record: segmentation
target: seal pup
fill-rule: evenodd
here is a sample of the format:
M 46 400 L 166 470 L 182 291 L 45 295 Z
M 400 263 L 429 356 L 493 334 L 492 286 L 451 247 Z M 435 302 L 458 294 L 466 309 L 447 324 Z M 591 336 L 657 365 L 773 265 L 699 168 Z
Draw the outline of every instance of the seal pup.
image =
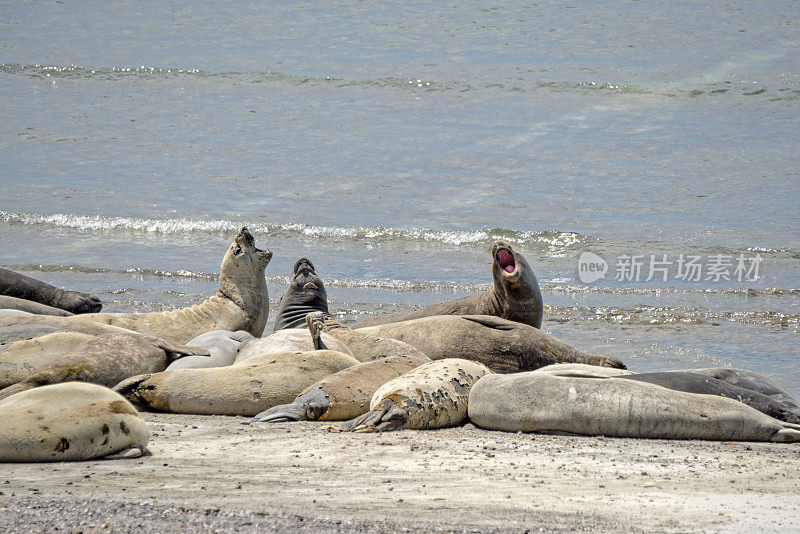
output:
M 378 359 L 395 356 L 404 356 L 427 357 L 418 349 L 406 343 L 392 338 L 376 336 L 361 329 L 355 330 L 320 312 L 312 312 L 305 317 L 313 338 L 315 348 L 326 348 L 324 335 L 331 337 L 339 342 L 344 343 L 354 357 L 361 362 L 366 362 Z
M 94 295 L 73 291 L 67 291 L 27 276 L 0 267 L 0 295 L 24 299 L 67 311 L 76 314 L 99 312 L 102 307 L 102 302 Z
M 171 311 L 143 313 L 111 313 L 89 314 L 69 319 L 79 321 L 95 321 L 128 329 L 161 338 L 167 338 L 183 343 L 204 332 L 221 329 L 234 331 L 244 330 L 256 337 L 262 336 L 269 312 L 269 301 L 264 271 L 272 256 L 270 251 L 256 248 L 252 234 L 244 226 L 234 239 L 221 262 L 218 293 L 198 305 Z
M 467 403 L 470 388 L 482 377 L 493 372 L 487 367 L 477 362 L 460 359 L 445 359 L 424 364 L 395 379 L 388 381 L 375 391 L 370 402 L 370 411 L 363 415 L 341 424 L 338 430 L 358 432 L 385 431 L 404 428 L 413 429 L 433 429 L 460 425 L 467 417 Z
M 89 382 L 110 387 L 131 376 L 147 373 L 163 371 L 169 362 L 186 355 L 209 354 L 205 349 L 180 346 L 173 343 L 151 338 L 138 334 L 108 334 L 93 336 L 56 360 L 38 367 L 23 380 L 17 383 L 0 390 L 0 399 L 26 390 L 45 385 L 73 381 Z
M 482 428 L 518 432 L 565 432 L 584 435 L 602 435 L 616 437 L 788 442 L 800 440 L 800 426 L 779 421 L 735 400 L 717 396 L 687 393 L 640 381 L 628 380 L 628 376 L 607 378 L 566 377 L 535 371 L 508 375 L 488 375 L 480 379 L 472 388 L 469 395 L 468 414 L 471 421 Z
M 531 268 L 523 256 L 505 241 L 499 240 L 494 243 L 491 250 L 493 285 L 491 289 L 483 293 L 428 306 L 406 313 L 374 316 L 356 323 L 353 328 L 361 328 L 437 315 L 492 315 L 540 328 L 543 314 L 543 302 L 538 282 Z
M 336 351 L 321 350 L 306 352 L 288 352 L 258 356 L 227 367 L 200 369 L 178 369 L 152 374 L 144 374 L 123 381 L 113 388 L 135 404 L 152 410 L 177 413 L 213 415 L 234 415 L 253 416 L 275 405 L 289 403 L 304 389 L 325 377 L 358 363 L 353 357 Z
M 625 368 L 624 364 L 616 358 L 590 355 L 532 326 L 493 316 L 480 315 L 468 316 L 441 315 L 359 329 L 358 331 L 399 340 L 415 347 L 431 359 L 458 358 L 476 361 L 482 363 L 497 373 L 513 373 L 532 370 L 555 363 L 581 363 L 605 367 Z
M 292 403 L 276 406 L 256 415 L 254 421 L 273 422 L 300 421 L 304 420 L 341 421 L 351 419 L 369 411 L 371 397 L 377 389 L 385 383 L 413 369 L 431 361 L 423 355 L 396 355 L 357 364 L 326 377 L 309 387 L 296 397 Z
M 0 295 L 0 309 L 7 310 L 15 310 L 35 314 L 63 316 L 71 316 L 75 314 L 62 309 L 57 308 L 29 300 L 8 296 Z
M 188 356 L 175 360 L 167 366 L 166 370 L 178 369 L 197 368 L 224 367 L 233 363 L 242 344 L 255 338 L 247 332 L 243 331 L 232 332 L 227 330 L 214 330 L 200 335 L 187 342 L 187 346 L 207 349 L 210 353 L 210 357 L 200 356 Z
M 296 261 L 293 268 L 293 276 L 286 291 L 279 302 L 274 324 L 274 332 L 287 328 L 301 328 L 305 326 L 305 318 L 308 313 L 318 311 L 329 314 L 327 294 L 322 279 L 316 274 L 314 266 L 311 261 L 304 257 Z
M 769 416 L 789 423 L 800 424 L 800 409 L 787 403 L 783 403 L 771 397 L 744 387 L 740 387 L 701 373 L 674 371 L 652 373 L 640 373 L 623 376 L 621 378 L 646 382 L 658 385 L 669 389 L 691 393 L 721 396 L 739 401 Z
M 145 451 L 149 440 L 149 432 L 145 423 L 132 405 L 118 394 L 105 387 L 87 383 L 75 383 L 71 382 L 46 386 L 17 394 L 0 401 L 0 462 L 34 462 L 87 460 L 111 455 L 130 449 L 138 449 L 140 455 Z

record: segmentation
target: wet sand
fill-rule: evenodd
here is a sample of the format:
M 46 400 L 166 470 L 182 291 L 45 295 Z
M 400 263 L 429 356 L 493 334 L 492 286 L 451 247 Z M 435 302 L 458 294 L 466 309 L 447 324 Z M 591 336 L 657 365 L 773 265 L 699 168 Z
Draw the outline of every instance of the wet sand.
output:
M 800 531 L 800 445 L 789 444 L 646 440 L 501 433 L 467 427 L 434 431 L 403 431 L 380 434 L 351 434 L 326 432 L 322 423 L 251 424 L 249 418 L 144 413 L 152 432 L 148 456 L 74 463 L 0 464 L 0 531 L 119 532 L 207 530 L 225 532 L 262 530 L 325 532 L 553 531 L 706 532 Z

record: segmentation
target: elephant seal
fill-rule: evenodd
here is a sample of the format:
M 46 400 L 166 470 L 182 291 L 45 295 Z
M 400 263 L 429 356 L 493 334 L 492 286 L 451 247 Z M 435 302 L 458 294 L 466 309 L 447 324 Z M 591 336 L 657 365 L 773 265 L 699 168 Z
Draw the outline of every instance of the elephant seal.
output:
M 40 303 L 52 307 L 61 309 L 76 314 L 99 312 L 102 308 L 102 302 L 94 295 L 73 291 L 67 291 L 35 279 L 0 267 L 0 295 L 19 298 Z
M 271 333 L 264 337 L 251 340 L 241 346 L 234 362 L 239 363 L 254 357 L 269 354 L 274 354 L 284 352 L 298 351 L 331 350 L 352 355 L 347 345 L 328 335 L 321 332 L 318 326 L 306 321 L 308 329 L 287 328 Z
M 413 356 L 417 358 L 423 357 L 428 360 L 426 355 L 416 348 L 408 344 L 398 340 L 386 337 L 379 337 L 360 329 L 355 330 L 320 312 L 312 312 L 306 318 L 316 349 L 327 348 L 322 336 L 325 335 L 333 338 L 339 342 L 344 343 L 354 357 L 361 362 L 365 362 L 395 356 Z
M 716 395 L 736 400 L 772 417 L 788 423 L 800 424 L 800 410 L 761 393 L 731 384 L 725 381 L 700 373 L 672 371 L 654 373 L 634 374 L 619 377 L 627 379 L 647 382 L 678 391 L 701 394 Z
M 253 416 L 275 405 L 289 403 L 304 389 L 325 377 L 358 363 L 353 357 L 336 351 L 321 350 L 308 352 L 288 352 L 258 356 L 227 367 L 203 369 L 180 369 L 128 378 L 113 388 L 137 405 L 153 410 L 177 413 Z
M 409 313 L 380 315 L 363 320 L 355 324 L 353 328 L 361 328 L 437 315 L 491 315 L 540 328 L 543 314 L 543 302 L 537 279 L 525 258 L 508 243 L 501 240 L 494 243 L 491 251 L 493 284 L 491 289 L 483 293 L 424 307 Z
M 163 371 L 169 362 L 185 355 L 207 354 L 206 349 L 186 347 L 136 334 L 106 334 L 92 337 L 76 346 L 72 351 L 65 354 L 56 360 L 39 367 L 22 381 L 0 390 L 0 399 L 33 388 L 45 385 L 73 381 L 88 382 L 111 387 L 123 380 L 134 375 Z
M 369 411 L 371 397 L 377 389 L 385 383 L 413 369 L 431 361 L 423 355 L 396 355 L 361 363 L 342 370 L 319 381 L 305 390 L 290 404 L 278 405 L 254 416 L 256 421 L 277 422 L 310 420 L 331 421 L 339 421 L 352 419 Z
M 94 321 L 125 328 L 160 338 L 165 338 L 184 343 L 202 333 L 219 329 L 235 331 L 244 330 L 257 337 L 263 333 L 269 312 L 269 301 L 264 271 L 272 256 L 270 251 L 256 248 L 252 234 L 244 226 L 236 237 L 223 258 L 219 278 L 219 289 L 216 295 L 195 306 L 171 311 L 143 313 L 109 313 L 89 314 L 68 319 L 76 321 Z
M 743 388 L 766 395 L 782 403 L 789 405 L 792 409 L 800 410 L 800 406 L 794 396 L 776 381 L 756 372 L 741 369 L 727 368 L 704 368 L 686 370 L 686 372 L 699 373 L 724 381 L 735 386 Z
M 96 337 L 92 335 L 78 332 L 70 332 L 58 331 L 33 338 L 19 340 L 1 347 L 6 350 L 0 351 L 0 388 L 4 388 L 25 380 L 32 374 L 44 367 L 57 361 L 83 343 Z
M 293 266 L 293 276 L 286 291 L 280 300 L 274 323 L 274 332 L 287 328 L 300 328 L 305 326 L 305 318 L 308 313 L 318 311 L 328 314 L 328 305 L 327 294 L 321 278 L 316 274 L 314 266 L 311 261 L 306 258 L 300 258 Z
M 482 377 L 493 372 L 487 367 L 477 362 L 460 359 L 444 359 L 424 364 L 384 384 L 374 393 L 370 402 L 370 411 L 363 415 L 342 424 L 339 429 L 344 431 L 363 432 L 396 430 L 401 428 L 416 429 L 433 429 L 460 425 L 467 416 L 467 402 L 470 388 Z
M 0 352 L 6 350 L 14 343 L 18 341 L 27 340 L 31 339 L 55 332 L 62 332 L 67 330 L 54 325 L 28 324 L 13 324 L 0 326 Z M 0 317 L 0 321 L 8 318 L 6 317 Z M 31 313 L 28 317 L 33 317 Z
M 532 370 L 554 363 L 581 363 L 605 367 L 626 368 L 622 362 L 614 358 L 587 354 L 552 336 L 531 326 L 497 317 L 484 315 L 470 316 L 443 315 L 423 318 L 365 328 L 357 331 L 399 340 L 414 346 L 431 359 L 458 358 L 476 361 L 482 363 L 497 373 L 513 373 Z
M 63 317 L 75 315 L 65 310 L 57 308 L 29 300 L 8 296 L 0 295 L 0 309 L 7 310 L 15 310 L 35 314 L 63 316 Z
M 611 367 L 602 367 L 595 365 L 572 363 L 564 363 L 562 364 L 553 364 L 536 369 L 537 372 L 548 373 L 559 376 L 574 377 L 588 377 L 601 378 L 636 374 L 629 370 Z
M 0 318 L 5 317 L 11 316 L 28 315 L 33 315 L 29 312 L 15 309 L 0 309 Z
M 0 462 L 35 462 L 88 460 L 111 455 L 130 449 L 138 449 L 140 455 L 145 451 L 149 440 L 149 432 L 145 423 L 132 405 L 118 394 L 105 387 L 87 383 L 63 383 L 46 386 L 17 394 L 0 401 L 0 419 L 3 423 L 0 427 Z
M 167 366 L 166 370 L 178 369 L 223 367 L 233 364 L 241 345 L 246 342 L 255 339 L 252 335 L 244 331 L 233 332 L 225 330 L 214 330 L 200 335 L 187 342 L 187 346 L 207 349 L 210 353 L 210 357 L 200 356 L 188 356 L 175 360 Z
M 800 440 L 800 426 L 776 420 L 740 402 L 728 398 L 677 391 L 653 384 L 619 377 L 604 378 L 566 377 L 536 371 L 507 375 L 486 375 L 473 386 L 469 396 L 468 412 L 470 420 L 479 427 L 495 430 L 531 432 L 565 432 L 574 434 L 618 437 L 788 442 Z

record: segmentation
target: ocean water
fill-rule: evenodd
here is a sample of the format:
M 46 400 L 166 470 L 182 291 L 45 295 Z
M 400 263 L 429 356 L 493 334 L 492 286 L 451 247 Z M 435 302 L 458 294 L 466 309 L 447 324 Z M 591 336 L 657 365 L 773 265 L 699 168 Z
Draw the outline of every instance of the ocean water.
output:
M 328 3 L 272 2 L 2 3 L 0 7 L 0 265 L 61 286 L 92 292 L 104 299 L 106 311 L 159 310 L 198 303 L 215 291 L 218 267 L 228 243 L 243 224 L 251 227 L 259 246 L 275 252 L 267 273 L 273 313 L 297 257 L 310 257 L 327 284 L 331 310 L 347 322 L 378 313 L 401 311 L 485 290 L 491 283 L 489 247 L 499 237 L 517 246 L 538 274 L 546 306 L 543 330 L 589 352 L 616 356 L 638 371 L 718 366 L 747 368 L 773 377 L 800 396 L 800 6 L 795 2 L 620 2 L 388 3 L 346 2 Z M 579 259 L 584 252 L 600 256 L 607 264 L 606 276 L 588 284 L 580 279 Z M 687 276 L 686 261 L 702 269 Z

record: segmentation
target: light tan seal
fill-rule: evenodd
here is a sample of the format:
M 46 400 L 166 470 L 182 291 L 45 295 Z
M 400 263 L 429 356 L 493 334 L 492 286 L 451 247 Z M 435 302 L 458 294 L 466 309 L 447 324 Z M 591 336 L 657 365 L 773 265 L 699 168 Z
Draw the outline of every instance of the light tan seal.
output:
M 485 366 L 477 362 L 460 359 L 444 359 L 422 365 L 382 385 L 372 396 L 369 412 L 341 425 L 340 430 L 359 432 L 386 431 L 400 429 L 434 429 L 460 425 L 466 419 L 469 390 L 478 379 L 493 372 Z
M 567 432 L 573 434 L 641 438 L 792 442 L 800 442 L 800 425 L 784 423 L 735 400 L 718 396 L 683 392 L 644 382 L 629 380 L 627 376 L 607 378 L 565 377 L 535 371 L 510 375 L 490 375 L 479 379 L 470 392 L 468 410 L 470 421 L 483 428 L 517 432 Z
M 286 328 L 272 332 L 265 336 L 247 341 L 241 346 L 235 358 L 234 363 L 239 363 L 254 357 L 269 354 L 297 351 L 311 351 L 323 348 L 348 354 L 352 354 L 347 345 L 326 334 L 321 334 L 321 338 L 315 343 L 313 338 L 314 332 L 304 328 Z M 310 322 L 308 325 L 311 329 Z
M 252 234 L 244 227 L 237 235 L 223 258 L 219 278 L 219 289 L 216 295 L 197 305 L 172 311 L 143 313 L 103 313 L 89 314 L 68 318 L 74 321 L 94 321 L 129 329 L 156 337 L 169 339 L 183 343 L 203 333 L 214 330 L 244 330 L 257 337 L 262 336 L 269 312 L 269 301 L 264 271 L 272 256 L 270 251 L 256 248 Z
M 38 388 L 20 393 L 0 401 L 0 462 L 35 462 L 87 460 L 115 454 L 130 449 L 138 449 L 139 454 L 145 451 L 149 440 L 149 432 L 145 423 L 131 404 L 119 395 L 105 387 L 86 383 L 64 383 Z
M 483 293 L 424 307 L 407 313 L 380 315 L 366 319 L 355 324 L 353 328 L 361 328 L 437 315 L 492 315 L 540 328 L 543 314 L 543 302 L 538 282 L 531 268 L 523 256 L 505 241 L 499 240 L 494 243 L 491 250 L 493 285 L 491 289 Z
M 179 413 L 253 416 L 275 405 L 290 403 L 301 391 L 323 378 L 358 363 L 353 357 L 340 352 L 321 350 L 308 352 L 289 352 L 257 356 L 240 363 L 225 367 L 204 369 L 180 369 L 133 377 L 118 384 L 114 389 L 137 405 L 159 411 Z
M 482 363 L 497 373 L 512 373 L 531 370 L 555 363 L 581 363 L 606 367 L 625 368 L 624 364 L 615 358 L 588 354 L 532 326 L 492 316 L 466 316 L 444 315 L 429 317 L 359 329 L 359 331 L 382 337 L 397 339 L 415 347 L 431 359 L 458 358 L 476 361 Z
M 357 364 L 342 370 L 319 381 L 305 390 L 290 404 L 278 405 L 254 416 L 256 421 L 277 422 L 310 420 L 331 421 L 342 421 L 354 418 L 368 411 L 371 398 L 376 390 L 385 383 L 404 374 L 413 369 L 431 361 L 423 355 L 396 355 Z
M 9 344 L 0 353 L 0 388 L 4 388 L 24 380 L 39 369 L 56 361 L 82 343 L 94 339 L 94 335 L 77 332 L 55 332 L 31 339 L 20 340 Z
M 208 358 L 208 350 L 183 346 L 171 342 L 150 338 L 140 334 L 130 334 L 108 334 L 93 336 L 54 361 L 40 366 L 22 381 L 0 390 L 0 399 L 32 388 L 50 384 L 73 381 L 88 382 L 111 387 L 130 376 L 163 371 L 169 362 L 184 356 L 204 354 Z

